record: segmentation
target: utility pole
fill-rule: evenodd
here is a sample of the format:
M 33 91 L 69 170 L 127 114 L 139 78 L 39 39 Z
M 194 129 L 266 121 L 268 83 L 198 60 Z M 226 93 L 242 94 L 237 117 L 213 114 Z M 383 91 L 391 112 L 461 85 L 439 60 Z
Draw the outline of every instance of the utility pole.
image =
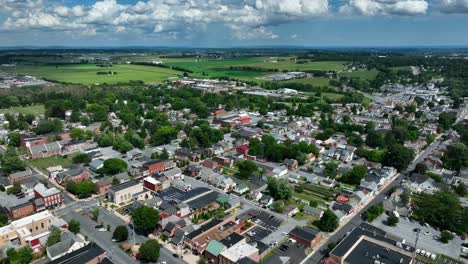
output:
M 421 230 L 420 228 L 416 228 L 415 230 L 416 234 L 415 244 L 414 248 L 415 247 L 412 255 L 412 259 L 411 263 L 414 263 L 416 256 L 417 242 L 418 244 L 419 237 Z

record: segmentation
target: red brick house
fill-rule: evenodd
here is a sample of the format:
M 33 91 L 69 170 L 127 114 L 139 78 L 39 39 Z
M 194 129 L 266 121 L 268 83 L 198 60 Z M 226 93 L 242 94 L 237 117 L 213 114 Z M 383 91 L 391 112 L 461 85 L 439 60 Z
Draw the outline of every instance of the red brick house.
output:
M 297 243 L 300 243 L 308 247 L 314 248 L 320 241 L 321 240 L 321 236 L 320 232 L 316 230 L 309 227 L 305 227 L 301 228 L 297 227 L 296 228 L 292 230 L 289 234 L 289 238 L 297 241 Z
M 147 173 L 147 175 L 152 175 L 156 173 L 162 173 L 165 169 L 165 161 L 159 160 L 153 160 L 143 164 L 143 168 Z
M 9 176 L 10 183 L 13 184 L 17 182 L 20 182 L 27 179 L 32 178 L 32 171 L 28 168 L 24 171 L 22 171 L 11 174 Z
M 112 186 L 112 181 L 113 181 L 111 177 L 106 177 L 96 182 L 94 186 L 97 193 L 101 195 L 106 194 Z
M 32 202 L 31 201 L 27 201 L 27 202 L 9 207 L 7 208 L 8 214 L 11 218 L 22 218 L 31 214 L 34 213 L 34 207 Z
M 46 208 L 53 207 L 55 207 L 61 205 L 63 200 L 61 192 L 56 188 L 55 187 L 49 188 L 45 187 L 41 182 L 34 187 L 34 195 L 36 199 L 42 199 Z
M 218 163 L 219 162 L 214 161 L 210 159 L 207 159 L 203 161 L 202 165 L 205 167 L 206 167 L 210 169 L 219 169 L 220 167 Z
M 143 187 L 153 192 L 158 192 L 160 191 L 162 187 L 162 183 L 154 178 L 150 176 L 149 176 L 145 178 L 144 177 L 143 186 Z
M 56 179 L 57 183 L 63 185 L 68 181 L 73 181 L 78 182 L 83 181 L 89 179 L 89 173 L 85 168 L 77 167 L 79 168 L 74 168 L 64 172 L 58 173 L 55 179 Z
M 247 155 L 248 155 L 249 147 L 248 145 L 240 145 L 242 146 L 238 146 L 236 149 L 236 152 L 240 154 Z

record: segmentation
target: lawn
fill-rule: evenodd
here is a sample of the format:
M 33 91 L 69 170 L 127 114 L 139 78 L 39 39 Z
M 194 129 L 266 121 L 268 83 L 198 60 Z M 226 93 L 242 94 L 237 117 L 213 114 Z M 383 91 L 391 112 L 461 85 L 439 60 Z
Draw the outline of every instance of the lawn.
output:
M 332 100 L 337 100 L 341 99 L 344 95 L 343 94 L 333 93 L 324 92 L 320 94 L 323 95 L 321 96 L 329 99 Z
M 329 83 L 331 79 L 330 78 L 322 77 L 310 77 L 312 78 L 307 78 L 291 80 L 283 82 L 280 83 L 292 83 L 311 84 L 309 85 L 320 87 L 331 86 Z
M 43 115 L 45 111 L 44 105 L 32 105 L 34 106 L 20 107 L 15 107 L 4 109 L 0 109 L 0 113 L 2 114 L 9 113 L 20 113 L 25 115 L 28 114 L 32 114 L 37 116 L 39 115 Z
M 340 76 L 351 78 L 359 78 L 365 80 L 373 80 L 377 76 L 378 72 L 377 70 L 357 70 L 359 71 L 348 72 L 344 72 L 340 73 Z
M 68 158 L 65 158 L 61 156 L 57 155 L 52 157 L 46 158 L 37 159 L 27 160 L 27 162 L 29 165 L 34 167 L 38 169 L 44 173 L 47 174 L 47 173 L 46 169 L 53 166 L 57 166 L 61 165 L 63 167 L 69 167 L 72 165 L 72 161 Z
M 91 84 L 96 83 L 112 83 L 134 81 L 138 81 L 139 80 L 147 83 L 164 81 L 171 77 L 175 77 L 181 72 L 165 68 L 151 66 L 135 65 L 114 65 L 111 67 L 99 67 L 94 64 L 68 64 L 70 65 L 50 66 L 18 66 L 17 70 L 18 74 L 29 75 L 55 81 L 71 83 Z M 97 72 L 107 72 L 109 71 L 117 73 L 113 75 L 98 75 Z

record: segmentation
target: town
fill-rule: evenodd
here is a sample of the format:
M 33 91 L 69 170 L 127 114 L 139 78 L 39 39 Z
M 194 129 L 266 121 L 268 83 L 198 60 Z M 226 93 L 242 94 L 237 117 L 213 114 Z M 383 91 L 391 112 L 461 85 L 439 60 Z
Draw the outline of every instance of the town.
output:
M 4 89 L 0 103 L 4 109 L 0 113 L 0 204 L 1 208 L 0 247 L 3 257 L 14 263 L 110 263 L 123 264 L 144 262 L 167 263 L 262 263 L 271 264 L 316 263 L 465 263 L 468 256 L 467 186 L 468 182 L 468 100 L 458 94 L 454 84 L 419 64 L 397 76 L 389 73 L 382 82 L 367 88 L 360 79 L 332 77 L 338 73 L 284 72 L 267 75 L 273 82 L 260 85 L 246 81 L 192 76 L 184 73 L 160 83 L 122 85 L 98 84 L 77 89 L 75 84 L 47 82 L 32 84 L 41 88 L 28 90 L 28 95 L 10 93 L 15 89 L 27 89 L 20 85 Z M 286 82 L 305 78 L 327 78 L 336 83 L 336 89 L 290 85 Z M 348 74 L 368 66 L 356 63 L 346 68 Z M 44 109 L 25 112 L 35 102 L 42 102 Z M 163 67 L 165 63 L 159 62 L 150 67 Z

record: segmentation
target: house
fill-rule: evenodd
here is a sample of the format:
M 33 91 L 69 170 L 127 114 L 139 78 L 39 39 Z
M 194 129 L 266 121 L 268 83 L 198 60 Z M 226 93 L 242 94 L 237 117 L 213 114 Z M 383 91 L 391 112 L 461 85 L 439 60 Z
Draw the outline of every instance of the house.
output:
M 250 191 L 250 189 L 246 184 L 242 183 L 237 185 L 236 185 L 233 191 L 235 193 L 239 195 L 242 195 Z
M 120 184 L 112 187 L 108 192 L 108 200 L 114 203 L 115 204 L 119 204 L 126 203 L 137 199 L 136 195 L 141 193 L 144 192 L 143 184 L 135 180 L 131 181 Z
M 99 159 L 96 159 L 92 161 L 89 165 L 90 170 L 95 171 L 95 172 L 100 169 L 104 167 L 104 161 Z
M 143 163 L 144 175 L 152 175 L 156 173 L 162 173 L 165 169 L 165 162 L 161 160 L 152 160 L 145 163 Z
M 205 250 L 204 255 L 208 260 L 209 262 L 217 264 L 219 263 L 219 257 L 221 253 L 226 247 L 226 246 L 221 243 L 220 242 L 215 240 L 211 240 L 208 244 Z
M 86 168 L 80 167 L 76 167 L 66 171 L 57 174 L 56 179 L 55 177 L 56 182 L 62 185 L 63 185 L 68 181 L 80 182 L 89 179 L 89 173 Z
M 62 152 L 62 147 L 60 143 L 61 142 L 56 141 L 54 142 L 39 145 L 29 146 L 28 145 L 27 150 L 28 156 L 32 159 L 41 158 L 45 158 L 61 154 Z
M 283 165 L 287 166 L 288 169 L 292 171 L 294 171 L 298 169 L 299 168 L 299 164 L 297 160 L 293 159 L 285 159 L 283 163 Z
M 183 180 L 184 176 L 180 168 L 175 167 L 175 168 L 170 169 L 165 171 L 161 174 L 161 176 L 168 180 Z
M 64 170 L 60 164 L 59 166 L 55 166 L 49 167 L 46 169 L 48 174 L 48 177 L 51 179 L 55 179 L 56 175 L 59 173 L 64 171 Z
M 222 175 L 216 179 L 217 183 L 216 182 L 216 186 L 225 192 L 228 192 L 234 189 L 234 188 L 237 184 L 232 180 L 232 178 Z
M 191 150 L 187 148 L 180 148 L 175 151 L 175 155 L 180 158 L 187 158 L 191 161 L 193 162 L 197 162 L 200 161 L 201 157 L 202 156 L 198 153 L 196 153 Z
M 126 153 L 127 157 L 128 160 L 130 161 L 139 160 L 143 158 L 143 153 L 140 149 L 136 148 L 134 148 Z
M 48 262 L 48 264 L 75 264 L 79 263 L 82 264 L 95 264 L 104 263 L 108 261 L 107 252 L 100 247 L 96 243 L 91 243 L 87 245 L 64 255 L 54 260 Z
M 9 175 L 9 179 L 11 183 L 12 184 L 23 181 L 23 180 L 32 178 L 32 172 L 28 167 L 26 170 L 14 173 Z
M 213 219 L 208 222 L 204 224 L 199 228 L 192 232 L 186 235 L 184 243 L 186 248 L 190 248 L 194 252 L 198 254 L 203 254 L 210 240 L 216 240 L 220 241 L 232 233 L 239 228 L 235 221 L 235 216 L 228 215 L 223 219 Z
M 191 184 L 188 183 L 182 180 L 173 180 L 175 181 L 171 181 L 171 186 L 180 190 L 186 192 L 192 189 Z
M 293 205 L 288 205 L 286 208 L 286 214 L 288 217 L 292 217 L 296 214 L 299 213 L 299 208 L 297 206 Z
M 203 161 L 202 164 L 204 167 L 214 170 L 219 170 L 220 166 L 219 163 L 210 159 L 207 159 Z
M 308 205 L 305 205 L 303 209 L 303 212 L 310 215 L 315 217 L 319 219 L 323 216 L 324 211 L 317 208 L 312 207 Z
M 143 187 L 144 187 L 149 190 L 153 192 L 159 192 L 162 188 L 162 183 L 154 178 L 155 177 L 149 176 L 143 179 Z
M 254 191 L 250 194 L 250 198 L 255 201 L 259 201 L 262 197 L 263 195 L 261 191 L 256 190 Z
M 243 145 L 236 147 L 236 149 L 237 153 L 241 154 L 245 156 L 246 155 L 248 155 L 249 147 L 248 145 Z
M 194 177 L 200 176 L 201 170 L 202 170 L 200 166 L 193 164 L 189 164 L 185 169 L 184 173 L 189 176 Z
M 268 195 L 264 195 L 260 200 L 260 204 L 266 207 L 270 206 L 274 201 L 274 199 L 270 196 Z
M 431 194 L 441 189 L 441 184 L 436 183 L 432 178 L 426 175 L 424 175 L 416 173 L 412 173 L 408 181 L 405 182 L 404 185 L 406 187 L 411 191 L 417 193 L 427 193 Z
M 275 177 L 281 177 L 285 176 L 288 172 L 288 168 L 286 166 L 282 165 L 283 166 L 275 167 L 272 171 L 272 176 Z
M 321 239 L 321 235 L 319 231 L 316 230 L 306 226 L 306 227 L 301 228 L 297 227 L 292 230 L 289 234 L 289 238 L 294 240 L 306 246 L 307 247 L 313 248 L 319 243 Z
M 97 193 L 101 195 L 106 194 L 107 194 L 110 188 L 112 187 L 113 183 L 113 179 L 110 177 L 104 177 L 95 183 L 94 186 Z
M 40 183 L 34 187 L 34 195 L 36 199 L 42 199 L 46 208 L 61 206 L 63 199 L 61 192 L 55 187 L 47 188 L 44 184 Z
M 21 201 L 21 202 L 11 206 L 9 206 L 5 208 L 9 216 L 16 219 L 22 218 L 31 214 L 35 212 L 34 206 L 32 202 L 30 201 Z
M 86 246 L 86 242 L 81 239 L 72 233 L 68 231 L 65 231 L 61 236 L 61 241 L 53 245 L 46 248 L 46 252 L 47 258 L 50 262 L 51 261 L 55 260 L 72 252 L 82 248 Z

